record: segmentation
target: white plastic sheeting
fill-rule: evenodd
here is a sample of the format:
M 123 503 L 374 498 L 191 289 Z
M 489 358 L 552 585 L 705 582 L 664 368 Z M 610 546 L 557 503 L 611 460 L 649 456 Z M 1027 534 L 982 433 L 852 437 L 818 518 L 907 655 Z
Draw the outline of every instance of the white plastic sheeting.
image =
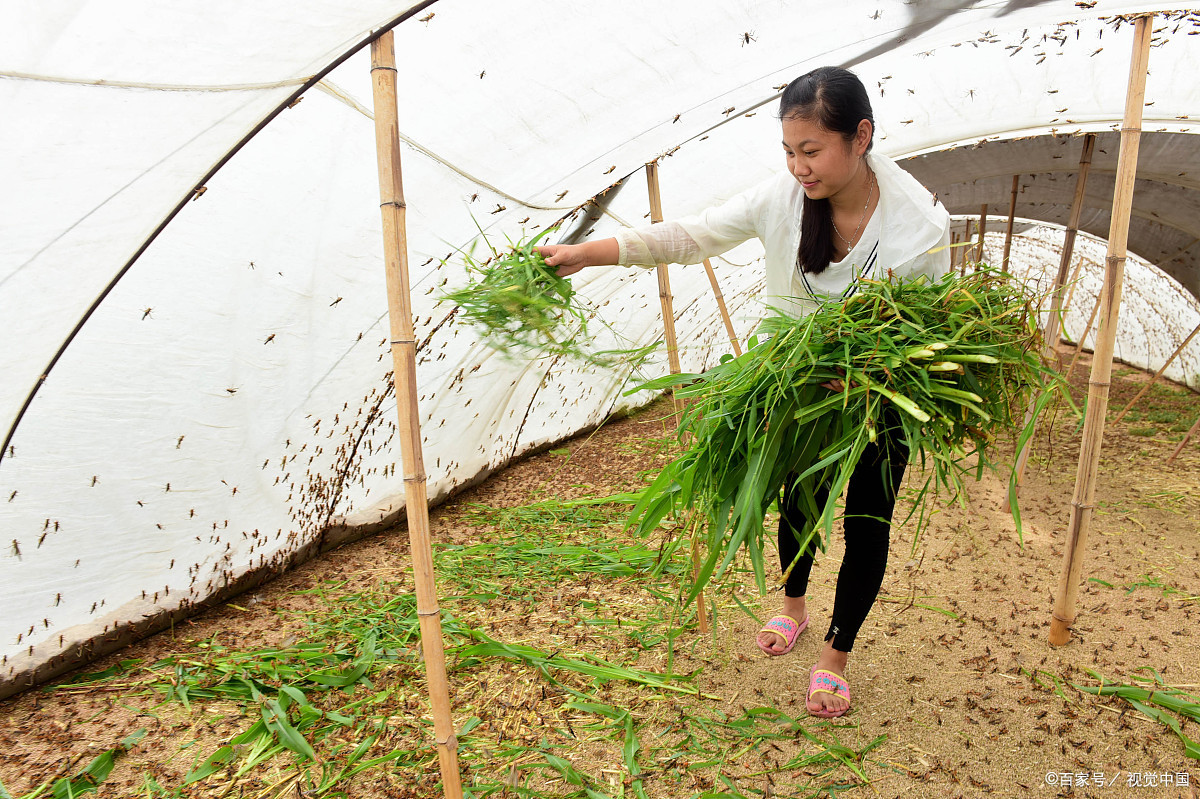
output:
M 10 692 L 253 579 L 257 579 L 328 543 L 341 528 L 392 519 L 403 504 L 394 441 L 368 67 L 358 47 L 396 19 L 400 106 L 425 458 L 435 499 L 529 450 L 563 438 L 642 398 L 623 396 L 631 378 L 557 362 L 504 360 L 488 350 L 438 302 L 439 289 L 465 280 L 454 250 L 471 245 L 480 224 L 496 244 L 563 220 L 561 235 L 600 236 L 647 215 L 642 164 L 661 157 L 665 213 L 680 216 L 725 198 L 781 167 L 774 104 L 778 86 L 826 62 L 853 66 L 873 91 L 882 152 L 935 164 L 930 189 L 956 196 L 959 177 L 935 168 L 940 151 L 988 139 L 1107 129 L 1120 121 L 1131 44 L 1114 15 L 1170 8 L 1166 3 L 963 2 L 721 3 L 619 1 L 597 7 L 530 2 L 214 2 L 32 4 L 0 1 L 0 272 L 0 423 L 0 532 L 0 694 Z M 1194 16 L 1172 14 L 1156 34 L 1147 114 L 1165 133 L 1193 141 L 1189 111 L 1200 111 L 1197 82 L 1153 77 L 1197 74 Z M 651 342 L 661 330 L 654 277 L 640 271 L 611 270 L 578 278 L 580 290 L 605 321 L 633 341 Z M 710 365 L 727 347 L 702 270 L 680 268 L 671 277 L 686 370 Z M 716 266 L 743 338 L 756 319 L 757 248 L 747 244 Z M 1165 223 L 1171 235 L 1200 237 L 1186 213 Z M 1196 186 L 1183 176 L 1173 187 L 1191 204 Z M 1002 156 L 995 175 L 1025 170 Z M 1044 181 L 1030 181 L 1031 218 Z
M 1158 267 L 1133 254 L 1126 262 L 1122 291 L 1122 305 L 1117 328 L 1114 357 L 1124 363 L 1153 372 L 1158 371 L 1200 321 L 1200 302 Z M 1077 235 L 1070 269 L 1079 274 L 1064 292 L 1064 302 L 1070 301 L 1063 318 L 1062 337 L 1074 343 L 1087 331 L 1083 341 L 1084 349 L 1093 349 L 1099 320 L 1093 320 L 1091 329 L 1086 330 L 1102 289 L 1107 243 L 1085 232 Z M 1016 222 L 1008 271 L 1025 282 L 1038 296 L 1047 296 L 1052 289 L 1061 256 L 1065 230 L 1061 227 L 1043 223 L 1032 225 Z M 1163 378 L 1200 390 L 1200 335 L 1186 345 L 1164 371 Z M 985 233 L 985 261 L 996 264 L 1002 261 L 1005 219 L 990 218 L 988 224 L 1000 230 Z M 962 232 L 962 220 L 955 220 L 954 229 Z
M 939 186 L 939 197 L 953 213 L 978 215 L 984 203 L 991 214 L 1006 213 L 1011 204 L 1013 172 L 1018 176 L 1015 215 L 1065 225 L 1069 221 L 1084 137 L 1062 134 L 982 143 L 920 156 L 906 161 L 906 166 L 926 184 Z M 1157 265 L 1195 295 L 1200 295 L 1200 173 L 1194 168 L 1200 161 L 1200 135 L 1149 129 L 1140 136 L 1138 176 L 1134 188 L 1135 204 L 1130 222 L 1129 248 Z M 1114 132 L 1098 132 L 1080 218 L 1080 230 L 1105 238 L 1111 225 L 1111 211 L 1120 135 Z

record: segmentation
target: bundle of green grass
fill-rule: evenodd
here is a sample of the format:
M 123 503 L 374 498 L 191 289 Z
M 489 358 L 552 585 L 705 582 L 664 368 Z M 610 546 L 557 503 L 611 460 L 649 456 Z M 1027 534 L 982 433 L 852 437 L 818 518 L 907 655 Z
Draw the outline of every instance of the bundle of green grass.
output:
M 862 280 L 850 298 L 826 304 L 800 320 L 778 312 L 763 322 L 765 339 L 703 374 L 676 375 L 646 384 L 643 388 L 676 388 L 676 396 L 687 401 L 678 430 L 684 449 L 645 490 L 634 509 L 631 523 L 646 535 L 667 516 L 693 510 L 707 520 L 708 554 L 697 570 L 688 601 L 715 575 L 720 575 L 744 544 L 761 592 L 766 590 L 763 556 L 764 517 L 788 479 L 796 482 L 810 522 L 800 533 L 802 551 L 814 537 L 823 549 L 832 533 L 836 503 L 868 444 L 886 435 L 904 442 L 926 475 L 909 518 L 918 519 L 913 542 L 928 519 L 928 501 L 941 486 L 962 500 L 963 476 L 996 466 L 992 458 L 995 438 L 1009 433 L 1021 447 L 1033 430 L 1021 421 L 1032 397 L 1038 396 L 1034 419 L 1055 396 L 1069 397 L 1058 374 L 1044 362 L 1034 300 L 1008 275 L 983 267 L 962 277 L 951 274 L 939 280 Z M 815 499 L 819 485 L 829 484 L 828 500 L 819 508 Z M 841 380 L 845 390 L 835 392 L 824 384 Z M 1015 492 L 1009 492 L 1019 530 Z
M 458 315 L 478 331 L 483 342 L 510 357 L 561 357 L 580 363 L 607 368 L 623 365 L 639 365 L 655 347 L 613 348 L 598 350 L 586 346 L 595 338 L 589 331 L 589 323 L 598 320 L 596 309 L 589 307 L 574 290 L 570 279 L 558 276 L 555 267 L 547 266 L 536 246 L 553 229 L 548 229 L 527 240 L 512 243 L 507 251 L 498 251 L 483 237 L 491 256 L 480 262 L 469 253 L 463 253 L 464 264 L 471 280 L 461 288 L 444 293 L 443 299 L 456 305 Z

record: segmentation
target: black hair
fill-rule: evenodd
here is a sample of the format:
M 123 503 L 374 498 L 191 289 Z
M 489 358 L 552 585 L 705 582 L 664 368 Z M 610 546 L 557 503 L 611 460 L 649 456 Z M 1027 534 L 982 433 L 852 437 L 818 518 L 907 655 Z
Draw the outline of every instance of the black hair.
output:
M 854 138 L 860 122 L 865 119 L 872 123 L 872 139 L 868 142 L 867 151 L 873 146 L 874 117 L 866 88 L 855 74 L 843 68 L 828 66 L 815 69 L 789 83 L 781 96 L 779 118 L 798 118 L 815 122 L 830 131 L 840 134 L 849 142 Z M 804 196 L 798 262 L 803 272 L 821 273 L 833 258 L 834 252 L 832 209 L 828 199 L 812 199 Z

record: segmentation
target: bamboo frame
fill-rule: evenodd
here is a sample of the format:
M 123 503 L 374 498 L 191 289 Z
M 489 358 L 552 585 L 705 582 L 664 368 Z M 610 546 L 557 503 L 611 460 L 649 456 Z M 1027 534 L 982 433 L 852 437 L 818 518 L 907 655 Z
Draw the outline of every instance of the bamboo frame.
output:
M 953 272 L 956 268 L 958 256 L 958 249 L 957 245 L 959 241 L 958 234 L 952 231 L 951 234 L 950 271 Z
M 1177 447 L 1167 459 L 1167 464 L 1173 464 L 1175 460 L 1181 453 L 1189 441 L 1200 429 L 1200 416 L 1185 435 Z
M 456 738 L 451 713 L 440 617 L 435 582 L 429 530 L 427 483 L 422 454 L 416 378 L 416 343 L 412 315 L 407 255 L 406 212 L 401 169 L 394 42 L 393 33 L 389 30 L 371 44 L 372 75 L 378 167 L 394 384 L 398 415 L 405 490 L 407 523 L 416 590 L 418 619 L 444 796 L 450 799 L 461 799 L 462 793 Z
M 959 266 L 961 275 L 965 276 L 968 262 L 973 248 L 969 244 L 965 244 Z M 971 241 L 972 218 L 968 217 L 965 221 L 965 230 L 961 241 L 966 243 Z
M 1068 281 L 1069 289 L 1066 300 L 1063 304 L 1060 314 L 1060 320 L 1064 320 L 1067 313 L 1071 308 L 1076 288 L 1083 265 L 1083 259 L 1081 258 L 1076 260 L 1076 264 Z M 1061 327 L 1060 332 L 1059 340 L 1062 341 Z
M 1120 422 L 1137 401 L 1143 396 L 1164 373 L 1171 364 L 1182 352 L 1187 345 L 1200 331 L 1200 324 L 1198 324 L 1176 349 L 1163 365 L 1147 383 L 1130 401 L 1121 411 L 1113 421 L 1113 425 Z
M 1046 346 L 1056 349 L 1060 337 L 1063 308 L 1062 293 L 1066 283 L 1082 213 L 1083 203 L 1095 145 L 1095 134 L 1085 134 L 1072 207 L 1052 296 L 1052 305 L 1046 328 Z
M 1062 295 L 1074 250 L 1095 143 L 1095 134 L 1087 134 L 1084 140 L 1070 216 L 1065 236 L 1059 265 L 1051 295 L 1051 304 L 1044 337 L 1044 354 L 1046 358 L 1056 357 L 1063 313 Z M 1016 475 L 1015 486 L 1019 493 L 1034 440 L 1031 436 L 1018 455 L 1015 467 Z M 1033 397 L 1025 414 L 1025 425 L 1029 424 L 1038 397 Z
M 656 267 L 664 327 L 664 337 L 667 347 L 669 366 L 671 374 L 680 374 L 681 370 L 675 326 L 673 307 L 673 299 L 670 288 L 667 263 L 658 263 Z M 646 163 L 646 171 L 651 223 L 656 224 L 663 221 L 660 185 L 657 162 Z M 704 592 L 702 590 L 696 598 L 698 627 L 702 635 L 709 632 L 708 614 Z M 688 525 L 694 576 L 698 568 L 698 544 L 693 525 Z M 672 398 L 677 418 L 682 409 L 678 399 L 672 391 Z
M 1015 213 L 1019 184 L 1020 175 L 1014 175 L 1012 181 L 1009 210 L 1006 228 L 1005 242 L 1001 264 L 1001 268 L 1007 270 L 1010 258 L 1015 217 Z
M 1103 288 L 1102 288 L 1083 331 L 1081 336 L 1078 337 L 1076 344 L 1076 350 L 1066 373 L 1065 377 L 1068 381 L 1073 374 L 1077 362 L 1084 347 L 1084 341 L 1091 331 L 1096 319 L 1102 303 L 1103 297 Z M 1107 277 L 1107 266 L 1106 268 L 1106 279 Z
M 660 302 L 662 310 L 664 326 L 664 335 L 671 374 L 680 374 L 681 370 L 674 320 L 673 299 L 670 287 L 667 265 L 659 262 L 656 267 Z M 662 223 L 663 219 L 660 187 L 657 162 L 646 163 L 646 170 L 651 219 L 652 224 Z
M 705 258 L 703 263 L 728 335 L 733 352 L 735 356 L 740 356 L 742 351 L 738 340 L 721 290 L 714 270 L 709 259 Z
M 978 228 L 979 239 L 978 240 L 976 262 L 983 262 L 985 259 L 985 237 L 988 206 L 986 203 L 981 206 Z
M 1107 253 L 1104 286 L 1101 295 L 1105 313 L 1098 334 L 1093 358 L 1085 420 L 1063 566 L 1052 612 L 1048 640 L 1051 645 L 1060 646 L 1070 641 L 1090 524 L 1095 502 L 1096 483 L 1108 399 L 1125 261 L 1140 138 L 1153 15 L 1137 16 L 1116 178 Z

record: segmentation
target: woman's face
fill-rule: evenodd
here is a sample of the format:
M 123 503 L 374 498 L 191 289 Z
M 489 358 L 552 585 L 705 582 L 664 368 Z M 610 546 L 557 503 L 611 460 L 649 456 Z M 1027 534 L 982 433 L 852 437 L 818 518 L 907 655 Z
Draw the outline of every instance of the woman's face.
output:
M 864 156 L 871 137 L 871 123 L 865 119 L 860 122 L 855 137 L 848 142 L 841 134 L 829 130 L 815 121 L 794 117 L 787 117 L 782 120 L 783 143 L 788 169 L 799 182 L 810 199 L 832 198 L 848 186 L 854 186 L 866 177 Z

